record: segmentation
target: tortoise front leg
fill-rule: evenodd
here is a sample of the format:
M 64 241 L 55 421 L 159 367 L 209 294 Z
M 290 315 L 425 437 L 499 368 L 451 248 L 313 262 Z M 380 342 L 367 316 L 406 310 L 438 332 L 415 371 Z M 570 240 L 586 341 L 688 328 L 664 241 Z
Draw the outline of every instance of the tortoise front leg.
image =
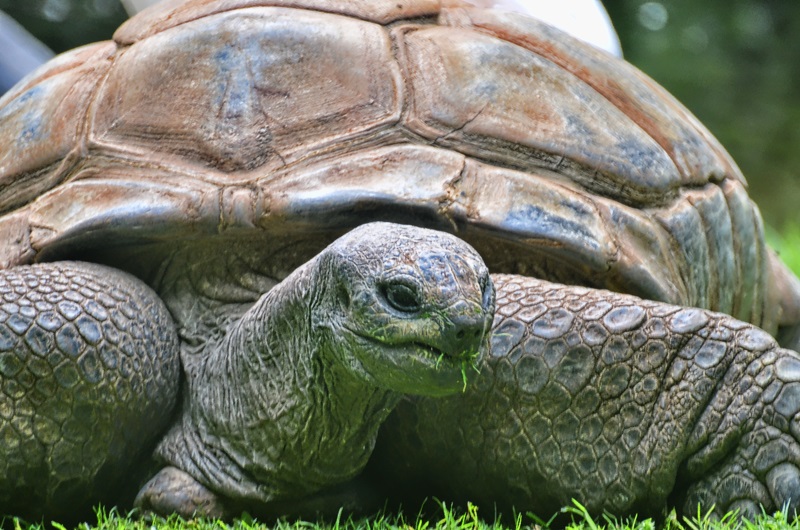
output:
M 754 356 L 737 356 L 742 362 L 734 363 L 696 425 L 689 445 L 694 452 L 684 465 L 689 482 L 685 495 L 677 495 L 676 500 L 683 503 L 684 513 L 695 513 L 698 505 L 708 508 L 715 503 L 718 514 L 737 509 L 740 515 L 751 520 L 766 510 L 788 509 L 790 516 L 798 513 L 800 506 L 800 397 L 800 355 L 792 350 L 776 348 L 774 342 L 762 332 L 745 327 L 734 342 L 740 350 L 755 352 Z
M 800 353 L 779 347 L 774 338 L 762 330 L 723 314 L 653 302 L 611 292 L 564 286 L 516 276 L 495 276 L 499 301 L 492 357 L 516 365 L 516 396 L 511 405 L 521 418 L 530 417 L 538 428 L 550 421 L 552 433 L 531 432 L 529 440 L 542 440 L 530 450 L 537 456 L 541 474 L 553 477 L 550 487 L 575 497 L 591 499 L 594 507 L 622 511 L 655 510 L 663 498 L 678 505 L 687 516 L 715 506 L 718 514 L 738 508 L 740 516 L 751 517 L 786 506 L 793 514 L 800 504 Z M 608 493 L 597 493 L 597 488 L 584 485 L 594 479 L 607 483 Z M 498 361 L 493 370 L 500 382 L 503 365 Z M 538 400 L 537 410 L 526 409 L 533 396 Z M 527 390 L 540 384 L 536 393 Z
M 180 379 L 177 333 L 167 309 L 155 293 L 135 277 L 107 267 L 82 262 L 61 262 L 18 267 L 0 271 L 0 484 L 0 512 L 31 516 L 71 517 L 101 501 L 114 502 L 136 464 L 165 429 L 175 404 Z

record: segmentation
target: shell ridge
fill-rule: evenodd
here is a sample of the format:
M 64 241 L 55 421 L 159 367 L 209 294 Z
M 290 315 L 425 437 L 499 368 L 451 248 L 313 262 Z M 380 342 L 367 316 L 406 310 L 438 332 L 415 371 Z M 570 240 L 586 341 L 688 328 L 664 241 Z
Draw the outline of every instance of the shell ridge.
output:
M 457 222 L 458 211 L 456 205 L 462 206 L 464 215 L 468 215 L 469 210 L 475 211 L 473 204 L 465 205 L 458 201 L 459 196 L 469 198 L 471 194 L 465 193 L 459 193 L 459 188 L 463 181 L 468 170 L 468 162 L 467 157 L 463 157 L 460 169 L 451 179 L 446 180 L 443 184 L 443 192 L 438 202 L 438 212 L 451 225 L 453 234 L 458 234 L 459 230 L 459 226 Z
M 94 135 L 94 126 L 97 109 L 97 102 L 116 63 L 119 57 L 123 55 L 126 50 L 118 45 L 116 51 L 107 57 L 110 62 L 103 75 L 99 77 L 88 101 L 86 110 L 78 132 L 79 143 L 76 147 L 78 153 L 86 157 L 95 152 L 100 153 L 103 151 L 97 149 L 99 142 L 96 141 Z M 79 172 L 77 167 L 72 170 L 73 179 Z
M 683 257 L 681 271 L 681 276 L 687 288 L 688 299 L 676 303 L 705 308 L 709 308 L 710 279 L 709 262 L 709 246 L 701 215 L 690 199 L 693 190 L 686 190 L 681 193 L 681 198 L 669 207 L 655 212 L 655 218 L 661 225 L 672 241 L 672 247 L 678 251 Z
M 736 284 L 738 296 L 735 297 L 732 316 L 749 323 L 753 309 L 754 298 L 758 296 L 757 289 L 757 266 L 758 256 L 756 230 L 756 226 L 752 219 L 752 211 L 742 183 L 731 179 L 727 179 L 720 184 L 724 192 L 731 218 L 735 236 L 733 242 L 734 253 L 737 269 L 737 280 Z
M 709 268 L 709 296 L 708 300 L 710 308 L 728 314 L 732 313 L 733 293 L 729 287 L 735 283 L 734 270 L 735 266 L 730 252 L 725 250 L 733 247 L 733 239 L 730 215 L 722 188 L 716 183 L 710 182 L 702 196 L 690 196 L 689 200 L 700 215 L 702 227 L 706 235 L 710 262 L 717 266 Z
M 756 242 L 758 270 L 757 283 L 759 296 L 754 296 L 753 300 L 754 306 L 752 314 L 752 322 L 769 332 L 774 333 L 774 326 L 776 322 L 771 321 L 771 318 L 777 320 L 776 312 L 780 310 L 778 301 L 769 296 L 772 291 L 770 288 L 772 281 L 768 252 L 765 241 L 762 239 Z M 763 221 L 758 207 L 755 203 L 750 202 L 753 221 L 756 227 L 756 233 L 764 234 L 764 229 Z
M 401 83 L 397 86 L 402 86 L 403 93 L 400 99 L 400 112 L 396 126 L 411 136 L 419 139 L 420 143 L 432 144 L 430 138 L 425 137 L 415 131 L 413 127 L 408 126 L 409 122 L 416 116 L 415 107 L 415 101 L 411 76 L 411 71 L 408 56 L 406 39 L 405 38 L 407 33 L 416 31 L 421 28 L 416 25 L 403 25 L 390 29 L 389 34 L 390 40 L 392 44 L 392 54 L 401 74 Z

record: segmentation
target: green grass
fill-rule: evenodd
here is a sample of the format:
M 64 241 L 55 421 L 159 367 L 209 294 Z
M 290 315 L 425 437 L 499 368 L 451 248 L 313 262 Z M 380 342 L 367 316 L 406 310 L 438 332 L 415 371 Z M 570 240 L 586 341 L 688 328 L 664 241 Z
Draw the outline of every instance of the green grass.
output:
M 778 254 L 784 262 L 796 275 L 800 276 L 800 223 L 792 223 L 787 225 L 779 232 L 769 227 L 766 228 L 766 234 L 768 243 Z
M 778 512 L 771 515 L 763 514 L 754 521 L 739 520 L 734 512 L 726 514 L 720 519 L 714 515 L 713 508 L 707 512 L 700 511 L 692 517 L 677 518 L 674 512 L 660 522 L 649 519 L 640 520 L 636 517 L 621 518 L 605 515 L 596 521 L 579 502 L 573 500 L 573 505 L 566 507 L 546 521 L 532 514 L 517 514 L 502 520 L 480 514 L 477 506 L 469 503 L 464 510 L 439 503 L 439 515 L 427 518 L 416 516 L 408 519 L 404 514 L 381 514 L 367 518 L 351 518 L 340 515 L 335 521 L 324 523 L 305 521 L 279 521 L 269 525 L 258 522 L 246 515 L 240 519 L 229 523 L 218 520 L 186 520 L 176 516 L 151 520 L 129 515 L 122 515 L 114 510 L 96 509 L 96 522 L 77 525 L 74 530 L 329 530 L 546 530 L 558 514 L 568 517 L 554 528 L 563 528 L 566 523 L 566 530 L 800 530 L 800 519 L 790 520 L 785 512 Z M 58 523 L 32 525 L 12 518 L 2 527 L 17 530 L 44 530 L 51 527 L 57 530 L 71 530 Z

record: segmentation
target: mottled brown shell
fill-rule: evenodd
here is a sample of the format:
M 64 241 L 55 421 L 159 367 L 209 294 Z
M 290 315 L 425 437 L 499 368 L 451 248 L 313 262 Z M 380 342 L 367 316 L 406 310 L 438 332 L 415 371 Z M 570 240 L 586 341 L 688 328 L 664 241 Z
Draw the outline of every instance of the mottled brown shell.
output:
M 128 21 L 110 41 L 74 50 L 43 66 L 0 101 L 0 267 L 67 256 L 81 249 L 226 235 L 336 233 L 371 219 L 396 220 L 447 229 L 474 243 L 495 270 L 533 274 L 554 280 L 608 288 L 668 302 L 714 308 L 774 331 L 779 322 L 797 322 L 795 281 L 765 249 L 759 213 L 748 197 L 740 171 L 704 127 L 667 93 L 635 68 L 531 18 L 430 0 L 239 0 L 165 2 Z

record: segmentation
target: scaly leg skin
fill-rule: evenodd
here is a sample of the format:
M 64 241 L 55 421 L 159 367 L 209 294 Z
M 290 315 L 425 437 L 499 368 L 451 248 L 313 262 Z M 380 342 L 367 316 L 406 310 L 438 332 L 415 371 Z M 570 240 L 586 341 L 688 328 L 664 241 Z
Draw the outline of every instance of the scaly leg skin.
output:
M 725 377 L 726 386 L 714 396 L 694 430 L 689 446 L 697 448 L 685 465 L 687 475 L 696 479 L 687 489 L 683 502 L 685 512 L 696 512 L 698 505 L 709 507 L 714 503 L 718 514 L 737 509 L 741 516 L 751 520 L 762 513 L 762 507 L 768 511 L 787 508 L 790 516 L 798 512 L 800 505 L 800 420 L 800 355 L 791 350 L 777 348 L 768 338 L 746 329 L 741 331 L 736 342 L 739 348 L 758 353 L 754 356 L 739 356 L 741 362 L 735 363 Z
M 80 262 L 59 262 L 0 270 L 0 513 L 32 517 L 81 517 L 98 502 L 114 502 L 122 489 L 127 489 L 138 459 L 148 457 L 156 436 L 164 432 L 175 404 L 180 378 L 177 336 L 170 314 L 156 294 L 133 276 L 111 268 Z
M 671 503 L 689 515 L 696 513 L 698 501 L 706 511 L 714 504 L 717 514 L 736 507 L 746 515 L 777 509 L 787 502 L 793 510 L 800 497 L 800 355 L 781 348 L 766 332 L 722 314 L 674 306 L 605 291 L 559 285 L 520 276 L 493 275 L 498 301 L 489 356 L 474 384 L 462 395 L 441 399 L 406 399 L 385 423 L 371 466 L 383 478 L 420 494 L 450 500 L 531 511 L 545 518 L 577 499 L 593 513 L 632 514 L 660 517 Z

